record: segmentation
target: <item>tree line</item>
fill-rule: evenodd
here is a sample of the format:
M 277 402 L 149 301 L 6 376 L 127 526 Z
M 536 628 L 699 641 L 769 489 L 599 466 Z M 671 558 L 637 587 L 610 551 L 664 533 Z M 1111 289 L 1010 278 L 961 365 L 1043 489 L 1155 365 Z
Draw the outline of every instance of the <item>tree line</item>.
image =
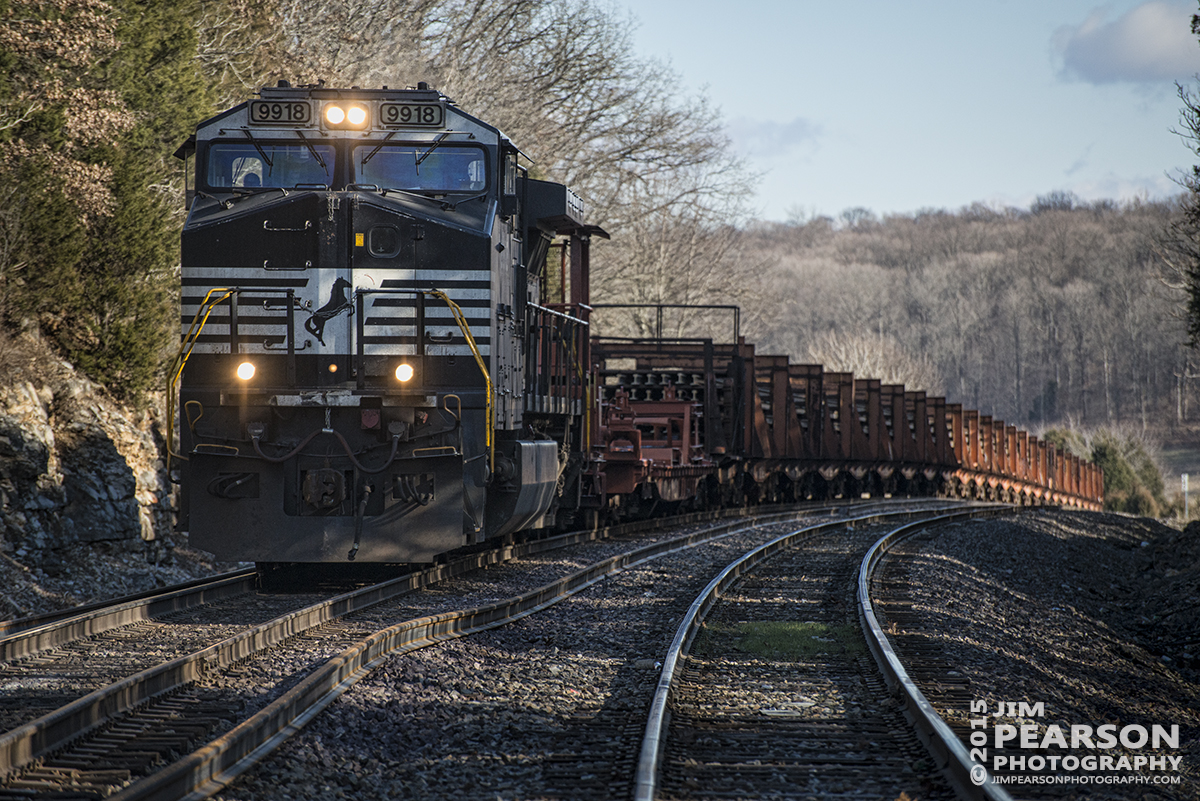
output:
M 743 245 L 756 254 L 771 256 L 772 297 L 787 298 L 762 319 L 761 338 L 774 349 L 844 366 L 849 359 L 859 372 L 914 385 L 1024 426 L 1130 424 L 1144 430 L 1197 419 L 1194 385 L 1198 366 L 1195 352 L 1187 346 L 1180 294 L 1164 279 L 1163 234 L 1180 215 L 1178 202 L 1085 203 L 1061 191 L 1041 197 L 1028 209 L 996 209 L 979 204 L 953 212 L 937 209 L 879 219 L 862 209 L 851 210 L 836 220 L 826 217 L 752 226 Z
M 597 259 L 595 299 L 646 302 L 685 299 L 700 303 L 723 283 L 752 186 L 725 137 L 719 116 L 701 97 L 684 94 L 674 73 L 634 55 L 630 20 L 599 0 L 347 0 L 329 5 L 287 0 L 181 0 L 170 4 L 141 0 L 0 0 L 0 324 L 38 329 L 90 376 L 132 400 L 156 383 L 176 335 L 175 283 L 182 204 L 182 174 L 170 155 L 199 121 L 279 80 L 349 86 L 412 86 L 423 80 L 456 100 L 462 108 L 498 126 L 529 156 L 531 175 L 565 182 L 587 199 L 590 219 L 614 235 Z
M 755 322 L 760 349 L 924 390 L 1032 430 L 1105 468 L 1108 508 L 1155 516 L 1172 509 L 1156 459 L 1159 442 L 1190 439 L 1200 417 L 1196 393 L 1200 361 L 1188 342 L 1187 295 L 1171 266 L 1186 200 L 1084 203 L 1070 193 L 1054 192 L 1038 198 L 1028 209 L 994 208 L 978 204 L 956 211 L 931 210 L 879 218 L 864 208 L 849 209 L 836 219 L 795 214 L 787 223 L 756 223 L 747 229 L 742 246 L 770 262 L 762 283 L 769 289 Z

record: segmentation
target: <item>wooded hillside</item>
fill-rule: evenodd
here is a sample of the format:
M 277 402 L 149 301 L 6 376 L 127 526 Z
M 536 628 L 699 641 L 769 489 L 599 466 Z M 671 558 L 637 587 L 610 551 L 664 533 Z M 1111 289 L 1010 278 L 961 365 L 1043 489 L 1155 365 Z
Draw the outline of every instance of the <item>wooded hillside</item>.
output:
M 757 323 L 759 338 L 769 349 L 842 364 L 858 372 L 914 384 L 1015 424 L 1034 426 L 1130 424 L 1162 433 L 1200 418 L 1195 383 L 1200 373 L 1196 352 L 1186 346 L 1183 293 L 1165 282 L 1160 254 L 1163 232 L 1178 211 L 1175 203 L 1083 203 L 1067 193 L 1045 195 L 1028 210 L 991 208 L 977 204 L 956 212 L 928 211 L 879 219 L 862 209 L 845 212 L 839 220 L 820 218 L 751 226 L 742 245 L 748 258 L 769 258 L 770 290 Z M 885 365 L 900 369 L 884 376 Z

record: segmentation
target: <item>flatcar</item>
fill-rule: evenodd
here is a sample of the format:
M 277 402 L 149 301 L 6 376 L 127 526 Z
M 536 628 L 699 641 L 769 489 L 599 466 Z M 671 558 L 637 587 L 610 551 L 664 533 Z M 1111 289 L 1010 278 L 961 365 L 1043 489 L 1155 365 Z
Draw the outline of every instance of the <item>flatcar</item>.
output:
M 606 232 L 588 223 L 583 201 L 565 185 L 531 178 L 510 139 L 422 82 L 414 88 L 348 89 L 281 83 L 202 123 L 176 154 L 187 164 L 189 212 L 181 238 L 181 342 L 169 383 L 170 451 L 181 485 L 179 524 L 194 545 L 225 559 L 274 566 L 424 563 L 450 551 L 523 530 L 588 526 L 663 512 L 819 498 L 917 494 L 1098 507 L 1104 496 L 1100 470 L 1002 422 L 919 392 L 758 353 L 741 333 L 735 307 L 611 309 L 590 303 L 590 245 Z M 594 331 L 595 315 L 714 312 L 733 318 L 727 335 L 673 336 L 620 337 L 620 326 Z

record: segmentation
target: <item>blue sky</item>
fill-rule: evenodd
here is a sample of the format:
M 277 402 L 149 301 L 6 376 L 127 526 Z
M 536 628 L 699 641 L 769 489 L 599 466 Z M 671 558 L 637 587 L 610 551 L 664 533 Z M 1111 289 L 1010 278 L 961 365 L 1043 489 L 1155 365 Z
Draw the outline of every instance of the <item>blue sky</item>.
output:
M 1170 179 L 1198 159 L 1172 130 L 1181 127 L 1175 81 L 1200 87 L 1200 45 L 1188 26 L 1200 3 L 1173 0 L 1098 2 L 1091 0 L 738 0 L 619 0 L 614 8 L 639 22 L 634 38 L 638 54 L 668 64 L 690 94 L 704 93 L 720 110 L 739 153 L 761 178 L 754 206 L 761 218 L 783 220 L 791 213 L 837 215 L 848 207 L 865 207 L 880 215 L 929 208 L 957 209 L 973 202 L 1027 207 L 1039 194 L 1068 190 L 1085 199 L 1163 198 L 1181 191 Z

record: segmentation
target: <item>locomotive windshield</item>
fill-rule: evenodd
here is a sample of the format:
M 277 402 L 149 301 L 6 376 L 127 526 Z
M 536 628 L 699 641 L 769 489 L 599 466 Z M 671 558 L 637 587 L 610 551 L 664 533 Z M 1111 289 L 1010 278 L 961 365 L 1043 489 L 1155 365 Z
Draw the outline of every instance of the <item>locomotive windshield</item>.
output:
M 356 183 L 371 184 L 387 189 L 429 192 L 481 192 L 487 187 L 484 151 L 479 148 L 442 145 L 397 146 L 376 144 L 359 146 L 354 149 L 353 162 Z
M 268 142 L 234 143 L 216 143 L 210 148 L 208 158 L 207 183 L 210 188 L 290 188 L 300 185 L 331 185 L 335 158 L 334 146 L 326 144 L 280 144 Z

